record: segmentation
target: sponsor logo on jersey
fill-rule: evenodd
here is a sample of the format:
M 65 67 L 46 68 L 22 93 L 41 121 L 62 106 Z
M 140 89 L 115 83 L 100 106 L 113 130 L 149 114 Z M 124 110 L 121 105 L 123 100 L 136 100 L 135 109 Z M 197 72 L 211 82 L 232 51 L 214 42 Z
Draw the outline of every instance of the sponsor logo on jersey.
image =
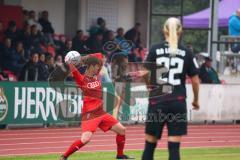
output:
M 100 86 L 100 82 L 98 81 L 93 81 L 95 82 L 91 82 L 87 83 L 87 88 L 95 88 L 99 86 Z
M 5 96 L 3 88 L 0 88 L 0 121 L 3 121 L 5 118 L 7 114 L 8 108 L 8 104 L 6 96 Z

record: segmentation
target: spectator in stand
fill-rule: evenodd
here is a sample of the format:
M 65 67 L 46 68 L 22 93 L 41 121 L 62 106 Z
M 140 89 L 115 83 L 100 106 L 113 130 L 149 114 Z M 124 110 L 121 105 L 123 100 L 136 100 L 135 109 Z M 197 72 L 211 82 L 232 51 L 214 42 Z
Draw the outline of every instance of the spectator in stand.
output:
M 104 33 L 109 30 L 107 29 L 106 25 L 106 21 L 101 17 L 100 16 L 97 20 L 97 23 L 99 27 L 98 31 L 99 30 Z
M 119 40 L 118 38 L 117 40 L 117 35 L 115 38 L 114 33 L 114 32 L 110 30 L 109 30 L 105 32 L 103 39 L 103 44 L 104 46 L 107 42 L 112 41 L 116 42 L 118 45 L 124 44 L 120 42 L 122 42 L 122 40 L 126 40 L 123 38 L 125 37 L 120 37 L 121 35 L 123 36 L 124 33 L 120 33 L 118 36 Z M 110 61 L 112 57 L 116 54 L 120 52 L 126 52 L 126 50 L 122 51 L 124 50 L 121 50 L 121 47 L 117 47 L 116 51 L 114 47 L 114 50 L 109 52 L 105 51 L 107 56 Z M 124 39 L 120 40 L 122 38 Z
M 67 39 L 66 39 L 65 35 L 60 35 L 59 38 L 58 44 L 59 48 L 58 53 L 59 54 L 63 55 L 64 58 L 63 52 L 66 46 Z M 56 47 L 56 42 L 55 45 Z M 72 49 L 72 44 L 71 47 Z
M 26 57 L 28 56 L 26 52 L 25 51 L 23 42 L 19 41 L 20 42 L 17 42 L 16 48 L 16 52 L 19 58 L 20 55 L 19 63 L 21 64 L 25 64 L 28 60 Z
M 111 70 L 111 66 L 110 65 L 107 61 L 106 55 L 103 55 L 103 65 L 101 70 L 100 73 L 101 78 L 102 82 L 107 83 L 108 82 L 112 82 L 111 78 L 109 77 L 111 77 L 110 74 Z
M 30 12 L 29 10 L 29 17 L 28 21 L 27 21 L 30 26 L 35 25 L 40 32 L 42 30 L 42 26 L 40 25 L 36 19 L 36 15 L 35 11 L 31 10 Z
M 4 45 L 4 38 L 5 40 L 4 28 L 3 23 L 4 22 L 0 21 L 0 68 L 2 65 L 1 60 L 2 62 L 3 54 L 2 56 Z
M 90 50 L 89 52 L 93 53 L 98 52 L 102 52 L 103 42 L 103 33 L 100 29 L 95 35 L 91 36 L 90 37 L 87 42 L 87 46 Z
M 62 55 L 58 54 L 55 58 L 55 70 L 59 68 L 60 69 L 66 73 L 67 72 L 67 68 L 64 66 L 63 59 Z
M 31 33 L 31 26 L 29 24 L 25 23 L 22 30 L 20 31 L 19 40 L 23 42 L 23 45 L 26 53 L 25 57 L 28 61 L 30 57 L 31 46 L 32 44 Z
M 48 11 L 43 11 L 39 20 L 39 22 L 42 27 L 42 31 L 47 38 L 48 40 L 48 42 L 53 43 L 54 43 L 53 38 L 54 30 L 50 21 L 49 20 L 49 16 Z
M 39 62 L 44 62 L 45 64 L 46 57 L 44 53 L 40 53 L 39 56 Z
M 42 51 L 41 47 L 41 43 L 45 42 L 44 41 L 44 39 L 41 34 L 39 30 L 38 30 L 36 25 L 32 25 L 31 28 L 31 35 L 30 37 L 31 41 L 31 45 L 34 49 L 36 51 L 39 53 L 43 52 Z
M 105 32 L 103 36 L 103 45 L 109 41 L 114 41 L 115 39 L 114 32 L 110 30 L 109 30 Z
M 0 21 L 0 45 L 2 45 L 4 43 L 5 35 L 4 30 L 4 26 L 2 21 Z M 0 46 L 0 47 L 1 47 L 2 46 Z
M 4 42 L 4 44 L 3 49 L 1 53 L 1 57 L 0 61 L 1 59 L 1 64 L 3 69 L 7 69 L 5 68 L 8 67 L 8 62 L 6 61 L 10 61 L 8 59 L 9 56 L 13 55 L 14 49 L 13 51 L 12 42 L 10 38 L 6 38 Z
M 104 34 L 108 29 L 106 27 L 106 22 L 102 17 L 98 17 L 100 18 L 97 18 L 97 24 L 92 26 L 89 30 L 90 37 L 93 36 L 99 32 L 99 31 L 103 33 Z
M 54 34 L 54 30 L 50 21 L 49 20 L 49 16 L 48 11 L 43 11 L 39 20 L 39 22 L 42 27 L 42 32 L 46 34 Z
M 58 54 L 57 56 L 56 54 L 55 61 L 55 66 L 58 67 L 62 67 L 63 65 L 63 59 L 62 55 Z
M 212 66 L 212 59 L 210 57 L 206 57 L 205 60 L 205 62 L 201 65 L 199 77 L 200 77 L 202 83 L 216 84 L 220 84 L 222 82 L 219 79 L 217 72 L 216 72 Z
M 193 45 L 190 43 L 189 42 L 186 46 L 189 51 L 194 54 L 196 53 L 194 50 Z
M 55 57 L 56 53 L 56 51 L 54 45 L 52 43 L 48 43 L 47 45 L 42 44 L 43 46 L 44 47 L 45 47 L 46 52 L 50 53 L 52 57 Z
M 56 50 L 57 53 L 61 53 L 60 52 L 64 45 L 65 44 L 60 41 L 60 36 L 55 34 L 53 36 L 54 44 L 54 46 Z
M 25 54 L 19 50 L 22 44 L 21 42 L 18 43 L 16 51 L 12 46 L 11 40 L 10 38 L 6 38 L 5 40 L 5 44 L 3 52 L 3 62 L 2 60 L 3 68 L 5 69 L 15 73 L 16 74 L 18 74 L 21 70 L 24 64 L 24 59 L 21 54 Z
M 65 45 L 62 51 L 61 50 L 62 57 L 65 57 L 68 52 L 72 50 L 73 50 L 72 45 L 72 41 L 71 40 L 67 40 L 65 43 Z
M 117 36 L 115 37 L 115 41 L 117 41 L 119 45 L 120 44 L 124 44 L 123 47 L 124 45 L 124 49 L 121 49 L 121 53 L 122 52 L 125 54 L 130 54 L 133 50 L 132 51 L 133 47 L 133 42 L 131 41 L 126 42 L 129 44 L 127 48 L 125 44 L 126 40 L 124 36 L 124 29 L 121 27 L 117 29 Z
M 128 30 L 124 36 L 126 40 L 128 40 L 132 42 L 133 46 L 131 49 L 130 53 L 128 54 L 129 62 L 133 62 L 142 61 L 140 58 L 139 53 L 136 52 L 141 52 L 142 49 L 141 44 L 141 40 L 140 35 L 141 37 L 140 30 L 139 32 L 141 24 L 140 23 L 136 23 L 134 27 L 132 29 Z
M 229 34 L 232 36 L 240 36 L 240 8 L 239 8 L 234 15 L 232 15 L 229 19 Z M 236 53 L 240 52 L 240 45 L 239 43 L 237 44 L 233 44 L 232 47 L 232 51 Z
M 5 61 L 5 60 L 9 54 L 10 56 L 12 51 L 13 53 L 12 43 L 10 38 L 6 38 L 3 43 L 2 45 L 1 43 L 0 54 L 0 66 L 3 70 L 7 65 Z
M 16 22 L 14 21 L 9 21 L 8 26 L 5 32 L 5 34 L 6 38 L 10 38 L 12 42 L 13 47 L 16 43 L 18 39 L 18 35 L 19 35 L 17 31 L 17 29 Z
M 132 43 L 136 46 L 133 48 L 138 48 L 142 49 L 141 44 L 141 40 L 140 36 L 141 36 L 140 32 L 140 28 L 141 24 L 140 23 L 136 23 L 134 27 L 132 29 L 128 30 L 124 36 L 126 40 L 128 40 L 132 41 Z
M 52 54 L 46 53 L 46 58 L 45 62 L 48 66 L 49 73 L 53 72 L 55 68 L 54 58 L 50 55 Z
M 84 39 L 84 35 L 82 30 L 78 30 L 76 33 L 75 37 L 72 39 L 72 49 L 78 51 L 80 53 L 84 53 L 87 49 L 86 50 L 86 45 Z
M 135 47 L 133 50 L 132 48 L 132 51 L 127 55 L 128 57 L 129 62 L 137 62 L 136 49 Z
M 143 60 L 142 56 L 143 58 L 141 50 L 139 48 L 135 48 L 133 52 L 135 53 L 136 58 L 136 62 L 142 62 Z
M 23 18 L 23 24 L 28 23 L 29 16 L 29 12 L 27 10 L 23 10 L 22 12 Z
M 41 53 L 39 56 L 39 60 L 38 64 L 39 70 L 39 75 L 38 80 L 41 81 L 47 81 L 49 76 L 49 70 L 48 66 L 45 61 L 45 54 Z
M 24 65 L 24 66 L 21 72 L 19 79 L 21 81 L 38 81 L 39 79 L 39 64 L 38 66 L 39 58 L 39 54 L 37 52 L 33 52 L 31 55 L 30 61 Z
M 9 81 L 9 77 L 8 74 L 5 73 L 1 67 L 0 68 L 0 81 Z
M 121 27 L 117 29 L 117 34 L 115 38 L 118 42 L 122 42 L 120 41 L 125 40 L 124 35 L 124 29 Z

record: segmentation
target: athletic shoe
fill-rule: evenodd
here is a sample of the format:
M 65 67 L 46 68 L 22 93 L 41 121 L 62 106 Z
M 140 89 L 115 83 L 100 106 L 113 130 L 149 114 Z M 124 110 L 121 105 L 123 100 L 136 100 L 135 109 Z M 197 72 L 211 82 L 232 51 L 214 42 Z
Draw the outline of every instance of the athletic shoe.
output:
M 123 155 L 121 156 L 116 156 L 116 159 L 135 159 L 135 158 L 127 156 L 128 155 Z
M 67 158 L 65 158 L 62 154 L 59 160 L 67 160 Z

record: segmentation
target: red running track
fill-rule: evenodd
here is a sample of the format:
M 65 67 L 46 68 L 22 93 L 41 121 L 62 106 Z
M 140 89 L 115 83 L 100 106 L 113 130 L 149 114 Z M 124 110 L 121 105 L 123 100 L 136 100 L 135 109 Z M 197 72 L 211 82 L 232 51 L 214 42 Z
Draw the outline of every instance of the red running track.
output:
M 4 130 L 0 130 L 0 156 L 17 155 L 27 155 L 56 153 L 60 153 L 64 152 L 67 147 L 75 140 L 80 137 L 81 131 L 80 127 L 78 128 L 53 128 L 47 129 L 43 128 L 37 129 L 26 129 Z M 240 125 L 189 125 L 188 136 L 183 137 L 182 147 L 187 148 L 214 147 L 240 147 Z M 116 147 L 115 140 L 115 134 L 112 132 L 103 133 L 102 131 L 98 130 L 94 136 L 91 142 L 79 151 L 115 151 Z M 142 150 L 144 147 L 144 125 L 138 125 L 136 126 L 127 126 L 126 150 Z M 167 133 L 165 129 L 164 131 L 162 140 L 158 144 L 158 148 L 167 148 Z

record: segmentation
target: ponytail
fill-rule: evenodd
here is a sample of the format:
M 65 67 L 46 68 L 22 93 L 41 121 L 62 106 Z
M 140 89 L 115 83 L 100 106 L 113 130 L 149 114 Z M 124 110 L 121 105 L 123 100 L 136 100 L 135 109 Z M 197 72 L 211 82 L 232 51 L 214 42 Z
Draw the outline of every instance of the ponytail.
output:
M 179 37 L 178 36 L 182 31 L 182 26 L 179 20 L 180 19 L 175 18 L 171 17 L 173 18 L 170 18 L 165 22 L 163 30 L 165 34 L 165 37 L 169 44 L 170 54 L 176 54 L 178 47 L 178 41 Z

